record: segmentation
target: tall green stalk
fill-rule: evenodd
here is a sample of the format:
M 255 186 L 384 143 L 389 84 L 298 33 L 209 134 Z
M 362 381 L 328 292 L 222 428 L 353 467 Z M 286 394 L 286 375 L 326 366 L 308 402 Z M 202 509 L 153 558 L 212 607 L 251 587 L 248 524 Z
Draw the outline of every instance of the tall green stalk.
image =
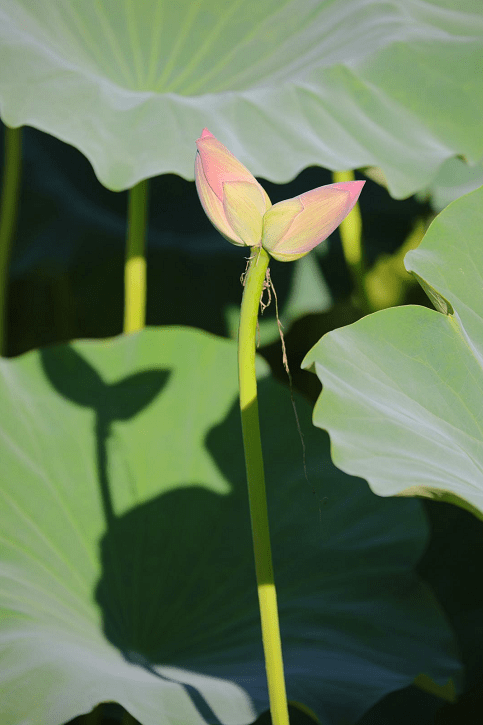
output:
M 356 203 L 350 213 L 340 223 L 339 230 L 344 256 L 352 278 L 353 283 L 359 303 L 364 312 L 371 312 L 364 284 L 364 259 L 362 245 L 362 222 L 359 205 L 360 204 Z M 333 172 L 333 183 L 352 181 L 356 179 L 353 171 L 345 171 L 341 172 Z
M 254 247 L 251 251 L 251 258 L 246 276 L 241 308 L 238 343 L 239 382 L 241 415 L 254 553 L 262 632 L 271 713 L 273 725 L 289 725 L 276 592 L 272 562 L 262 449 L 259 424 L 255 362 L 256 332 L 259 304 L 270 256 L 263 248 Z
M 143 180 L 129 190 L 128 205 L 128 226 L 126 248 L 125 275 L 124 333 L 137 331 L 145 327 L 146 307 L 146 264 L 145 247 L 148 207 L 148 180 Z
M 7 317 L 8 275 L 9 265 L 18 212 L 21 170 L 21 144 L 22 140 L 21 129 L 5 127 L 5 144 L 4 169 L 0 201 L 0 355 L 5 355 L 7 343 Z

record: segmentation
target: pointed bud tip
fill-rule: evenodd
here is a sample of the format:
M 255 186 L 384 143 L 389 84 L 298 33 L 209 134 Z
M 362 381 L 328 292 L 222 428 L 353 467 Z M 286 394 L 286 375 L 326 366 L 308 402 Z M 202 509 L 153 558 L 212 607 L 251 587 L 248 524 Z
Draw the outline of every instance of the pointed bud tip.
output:
M 201 135 L 200 139 L 209 138 L 214 138 L 213 134 L 211 134 L 207 128 L 204 128 Z
M 200 142 L 210 139 L 214 139 L 216 140 L 214 136 L 209 131 L 207 128 L 204 128 L 200 137 L 195 142 L 197 146 L 198 150 L 200 150 Z
M 337 188 L 346 190 L 355 189 L 362 189 L 366 182 L 365 180 L 353 180 L 355 181 L 338 182 L 328 185 Z
M 337 188 L 349 192 L 351 200 L 357 199 L 361 192 L 363 187 L 367 181 L 363 180 L 353 180 L 355 181 L 341 182 L 336 183 L 329 185 L 333 188 Z

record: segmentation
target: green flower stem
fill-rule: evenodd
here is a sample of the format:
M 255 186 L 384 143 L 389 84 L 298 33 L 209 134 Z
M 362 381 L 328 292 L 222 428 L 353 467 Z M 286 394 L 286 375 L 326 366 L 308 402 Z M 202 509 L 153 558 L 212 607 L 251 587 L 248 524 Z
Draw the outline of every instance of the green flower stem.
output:
M 254 247 L 246 276 L 241 308 L 238 345 L 240 404 L 253 542 L 263 642 L 271 713 L 273 725 L 289 725 L 288 709 L 286 695 L 276 593 L 273 571 L 261 441 L 258 412 L 257 389 L 255 366 L 256 332 L 259 304 L 270 256 L 263 248 Z
M 339 230 L 344 256 L 350 272 L 359 302 L 364 311 L 371 312 L 367 297 L 364 284 L 364 262 L 362 244 L 362 222 L 359 205 L 357 202 L 352 210 L 339 226 Z M 333 172 L 333 183 L 352 181 L 356 179 L 353 171 L 345 171 L 341 172 Z
M 129 190 L 128 205 L 128 226 L 126 250 L 125 275 L 125 294 L 124 329 L 125 333 L 133 332 L 141 329 L 145 326 L 146 304 L 146 268 L 145 245 L 148 203 L 148 180 L 143 180 Z
M 8 275 L 12 244 L 16 226 L 20 188 L 21 166 L 21 143 L 22 139 L 21 128 L 13 128 L 5 127 L 5 151 L 4 170 L 0 202 L 0 355 L 5 355 L 7 343 L 6 339 Z

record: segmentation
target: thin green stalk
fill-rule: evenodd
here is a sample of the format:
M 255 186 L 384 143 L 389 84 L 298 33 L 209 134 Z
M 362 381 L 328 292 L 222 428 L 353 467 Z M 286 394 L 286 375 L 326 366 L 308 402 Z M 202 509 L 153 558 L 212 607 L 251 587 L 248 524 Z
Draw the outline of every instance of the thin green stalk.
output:
M 246 276 L 241 308 L 238 345 L 240 404 L 254 553 L 262 632 L 271 713 L 273 725 L 289 725 L 289 720 L 284 675 L 276 593 L 273 571 L 262 451 L 259 422 L 255 365 L 256 330 L 259 304 L 270 256 L 263 248 L 254 247 Z
M 344 256 L 350 272 L 359 302 L 364 311 L 370 311 L 370 306 L 367 297 L 364 285 L 364 262 L 362 244 L 362 222 L 359 205 L 357 202 L 351 211 L 340 224 L 339 230 Z M 346 182 L 355 180 L 355 176 L 353 171 L 346 171 L 338 172 L 334 171 L 332 175 L 334 183 Z
M 7 314 L 8 271 L 18 212 L 21 170 L 21 144 L 22 140 L 21 129 L 5 127 L 5 146 L 4 169 L 0 201 L 0 355 L 5 355 L 7 344 L 6 338 Z
M 128 207 L 128 227 L 126 248 L 124 329 L 125 333 L 133 332 L 141 329 L 145 326 L 146 306 L 146 267 L 145 246 L 148 204 L 148 180 L 143 180 L 129 190 Z

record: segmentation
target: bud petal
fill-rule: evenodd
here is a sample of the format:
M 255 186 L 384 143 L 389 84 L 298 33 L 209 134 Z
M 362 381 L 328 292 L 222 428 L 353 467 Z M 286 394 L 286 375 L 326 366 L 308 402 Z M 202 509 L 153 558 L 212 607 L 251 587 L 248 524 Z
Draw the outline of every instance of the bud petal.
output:
M 259 244 L 261 239 L 263 217 L 266 207 L 265 200 L 259 188 L 250 182 L 241 181 L 225 182 L 223 186 L 224 195 L 223 200 L 223 206 L 228 223 L 245 245 L 253 246 Z
M 195 162 L 195 179 L 198 195 L 204 210 L 211 222 L 220 233 L 229 241 L 235 245 L 244 246 L 244 243 L 235 233 L 228 222 L 225 215 L 222 202 L 215 194 L 212 190 L 204 177 L 200 156 L 197 154 Z
M 292 261 L 302 257 L 330 235 L 334 230 L 349 213 L 357 201 L 365 181 L 351 181 L 326 185 L 302 194 L 298 197 L 275 204 L 265 213 L 263 221 L 262 246 L 278 261 Z
M 212 223 L 227 240 L 239 246 L 260 244 L 263 214 L 271 205 L 269 197 L 250 172 L 208 130 L 204 129 L 201 136 L 196 142 L 198 150 L 195 162 L 195 180 L 199 197 L 206 214 Z

